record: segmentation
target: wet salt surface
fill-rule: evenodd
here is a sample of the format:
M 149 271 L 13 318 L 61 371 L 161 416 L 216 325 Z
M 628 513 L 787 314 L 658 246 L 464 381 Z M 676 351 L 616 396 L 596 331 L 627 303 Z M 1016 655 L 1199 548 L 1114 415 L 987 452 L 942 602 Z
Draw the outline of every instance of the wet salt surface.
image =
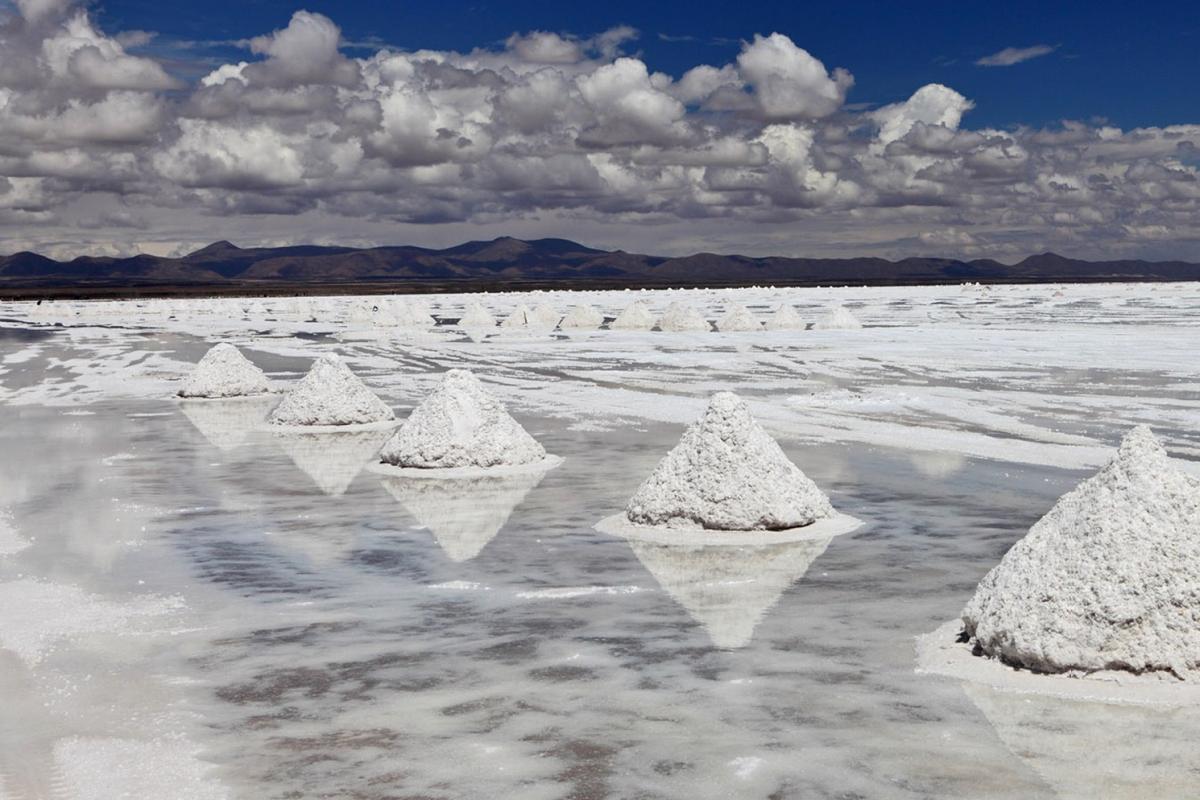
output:
M 433 495 L 397 489 L 356 465 L 364 444 L 350 439 L 300 447 L 254 425 L 253 412 L 206 418 L 167 398 L 173 380 L 206 350 L 206 342 L 181 332 L 81 334 L 58 334 L 0 380 L 20 400 L 39 377 L 61 378 L 75 408 L 39 403 L 0 404 L 0 506 L 23 547 L 0 557 L 0 692 L 13 702 L 0 717 L 0 797 L 160 796 L 164 797 L 889 798 L 1191 797 L 1200 781 L 1200 714 L 1015 696 L 914 673 L 913 640 L 957 614 L 987 570 L 1087 469 L 975 459 L 961 453 L 898 450 L 860 441 L 814 442 L 767 414 L 786 451 L 843 511 L 868 523 L 816 552 L 746 552 L 751 576 L 704 551 L 654 550 L 593 531 L 593 523 L 619 509 L 680 434 L 691 406 L 661 416 L 572 417 L 542 413 L 543 398 L 509 404 L 519 421 L 564 463 L 534 484 L 452 485 Z M 404 416 L 441 368 L 467 361 L 506 388 L 526 385 L 533 370 L 571 374 L 581 363 L 545 345 L 379 343 L 356 345 L 356 368 Z M 741 378 L 769 409 L 802 389 L 781 384 L 789 354 L 749 355 L 711 340 L 704 355 L 672 342 L 614 353 L 603 369 L 588 365 L 587 385 L 661 387 L 684 367 L 660 361 L 659 348 L 704 364 L 660 404 L 688 403 L 709 385 L 726 389 L 748 362 L 759 370 Z M 319 349 L 280 343 L 288 337 L 254 339 L 246 353 L 276 379 L 296 379 Z M 1168 389 L 1144 389 L 1138 407 L 1161 417 L 1163 397 L 1186 409 L 1193 395 L 1147 367 Z M 104 400 L 89 375 L 131 368 L 134 388 Z M 1102 389 L 1071 388 L 1098 405 L 1111 387 L 1137 391 L 1114 367 L 1112 378 L 1088 374 Z M 845 380 L 859 394 L 892 390 L 852 383 L 850 364 L 790 362 Z M 944 383 L 910 368 L 911 393 L 929 397 Z M 959 415 L 958 425 L 991 430 L 996 421 Z M 837 412 L 869 418 L 885 412 L 851 404 Z M 537 349 L 541 363 L 517 366 L 525 347 Z M 1071 379 L 1049 367 L 1036 373 L 1067 387 Z M 1070 401 L 1048 391 L 1038 400 L 1068 406 Z M 1065 412 L 1051 406 L 1044 414 L 1057 425 Z M 38 616 L 18 612 L 39 596 Z M 928 406 L 913 417 L 928 425 Z

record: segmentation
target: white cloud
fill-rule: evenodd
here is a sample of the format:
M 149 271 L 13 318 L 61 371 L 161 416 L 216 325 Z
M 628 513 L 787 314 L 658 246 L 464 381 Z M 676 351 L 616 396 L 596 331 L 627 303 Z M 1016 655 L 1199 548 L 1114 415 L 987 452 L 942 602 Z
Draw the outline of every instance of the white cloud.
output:
M 783 34 L 774 33 L 766 37 L 755 35 L 753 42 L 745 45 L 737 60 L 740 73 L 753 90 L 754 96 L 763 115 L 770 119 L 819 118 L 827 116 L 838 110 L 844 102 L 846 93 L 853 84 L 853 78 L 849 72 L 840 68 L 830 75 L 822 63 Z
M 1007 47 L 995 53 L 980 58 L 974 63 L 979 66 L 998 67 L 1010 66 L 1049 54 L 1057 50 L 1058 46 L 1040 44 L 1023 48 Z

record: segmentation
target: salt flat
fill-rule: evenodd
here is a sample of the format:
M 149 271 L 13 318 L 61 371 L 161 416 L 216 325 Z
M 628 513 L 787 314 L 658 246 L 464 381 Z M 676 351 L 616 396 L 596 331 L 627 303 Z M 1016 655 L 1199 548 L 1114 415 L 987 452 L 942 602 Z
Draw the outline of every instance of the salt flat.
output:
M 0 797 L 298 797 L 711 797 L 1032 798 L 1118 796 L 1193 797 L 1200 716 L 1038 698 L 1039 709 L 914 671 L 913 640 L 958 614 L 980 578 L 1062 493 L 1105 460 L 1128 427 L 1148 423 L 1189 471 L 1200 472 L 1200 285 L 1123 285 L 544 293 L 425 297 L 438 326 L 374 326 L 358 298 L 311 298 L 317 321 L 276 299 L 0 304 L 0 683 L 24 699 L 0 720 Z M 172 398 L 192 366 L 214 341 L 233 342 L 281 387 L 298 380 L 316 357 L 335 350 L 402 420 L 449 368 L 470 368 L 562 465 L 536 481 L 492 479 L 437 488 L 397 486 L 363 468 L 375 441 L 342 434 L 322 442 L 288 440 L 260 424 L 270 406 L 243 402 L 222 415 Z M 718 390 L 735 390 L 801 469 L 865 527 L 820 546 L 747 548 L 742 572 L 709 552 L 638 545 L 591 530 L 596 521 L 617 511 Z M 783 303 L 812 323 L 838 302 L 866 325 L 862 330 L 668 332 L 633 330 L 458 329 L 453 323 L 476 300 L 497 320 L 526 307 L 592 305 L 610 319 L 639 298 L 656 314 L 681 300 L 713 322 L 740 304 L 764 321 Z M 1112 737 L 1112 721 L 1153 735 Z

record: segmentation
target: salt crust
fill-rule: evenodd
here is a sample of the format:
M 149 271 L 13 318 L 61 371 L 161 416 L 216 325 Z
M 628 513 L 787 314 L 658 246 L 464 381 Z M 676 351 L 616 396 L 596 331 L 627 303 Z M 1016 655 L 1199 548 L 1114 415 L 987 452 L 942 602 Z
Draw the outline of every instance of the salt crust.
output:
M 704 415 L 686 430 L 679 444 L 666 456 L 634 494 L 625 511 L 629 523 L 670 528 L 699 528 L 731 531 L 780 530 L 806 526 L 835 514 L 827 496 L 788 459 L 773 438 L 754 420 L 745 403 L 734 393 L 722 392 L 714 395 Z
M 488 476 L 501 477 L 539 474 L 560 466 L 564 460 L 561 456 L 546 455 L 543 459 L 525 464 L 484 467 L 473 466 L 446 468 L 400 467 L 382 462 L 368 464 L 366 469 L 381 476 L 390 477 L 436 480 L 468 479 Z
M 510 416 L 501 403 L 488 393 L 474 375 L 467 370 L 455 369 L 447 372 L 439 385 L 410 415 L 379 453 L 381 461 L 394 467 L 426 469 L 513 467 L 541 462 L 547 458 L 544 448 Z
M 788 330 L 801 330 L 805 329 L 805 323 L 792 305 L 784 304 L 779 307 L 765 323 L 765 329 L 773 331 Z
M 563 318 L 559 324 L 560 329 L 571 329 L 594 330 L 599 329 L 605 319 L 603 314 L 590 305 L 579 305 L 571 308 Z
M 861 322 L 847 309 L 839 304 L 831 307 L 827 313 L 813 324 L 813 330 L 849 330 L 862 328 Z
M 260 395 L 272 391 L 269 382 L 263 371 L 253 364 L 233 345 L 222 342 L 212 347 L 197 364 L 178 392 L 179 397 L 194 398 L 224 398 Z
M 696 527 L 671 527 L 635 524 L 623 513 L 612 515 L 603 519 L 593 527 L 600 532 L 626 539 L 661 545 L 689 545 L 718 547 L 761 546 L 825 540 L 857 530 L 865 524 L 862 520 L 835 511 L 831 516 L 810 524 L 781 530 L 715 530 Z
M 388 425 L 394 418 L 393 410 L 371 392 L 336 354 L 330 353 L 319 358 L 309 371 L 283 399 L 267 418 L 270 425 L 300 427 L 311 430 L 318 427 L 332 427 L 343 428 L 349 425 Z
M 669 304 L 658 323 L 660 330 L 666 332 L 686 332 L 690 331 L 705 332 L 711 331 L 711 327 L 708 321 L 692 306 L 677 301 Z
M 1159 672 L 1187 680 L 1200 679 L 1200 481 L 1176 468 L 1148 427 L 1138 426 L 1125 436 L 1113 461 L 1061 498 L 984 578 L 962 614 L 965 632 L 977 650 L 1016 666 L 1052 673 L 1122 670 L 1137 673 Z
M 645 302 L 638 300 L 632 303 L 619 314 L 610 325 L 610 329 L 617 330 L 651 330 L 655 325 L 656 321 L 653 314 Z
M 717 322 L 717 329 L 721 332 L 736 332 L 757 331 L 762 329 L 762 324 L 750 310 L 743 305 L 735 305 L 724 314 Z

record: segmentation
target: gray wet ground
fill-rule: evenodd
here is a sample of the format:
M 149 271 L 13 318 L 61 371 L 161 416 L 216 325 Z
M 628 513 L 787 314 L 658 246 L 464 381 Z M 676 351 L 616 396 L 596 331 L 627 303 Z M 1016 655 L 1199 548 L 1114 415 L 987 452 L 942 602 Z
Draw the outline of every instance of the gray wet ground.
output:
M 863 529 L 825 542 L 757 548 L 672 548 L 634 543 L 595 532 L 591 525 L 618 509 L 683 431 L 679 424 L 651 423 L 593 431 L 560 420 L 518 415 L 533 435 L 566 461 L 541 477 L 439 484 L 386 479 L 365 470 L 380 434 L 295 437 L 260 429 L 268 404 L 120 400 L 77 407 L 0 406 L 0 503 L 28 546 L 0 558 L 0 692 L 15 701 L 0 722 L 0 798 L 101 796 L 86 765 L 98 740 L 123 742 L 107 768 L 120 771 L 122 758 L 163 756 L 184 797 L 275 798 L 975 798 L 1194 797 L 1200 784 L 1200 715 L 1010 696 L 914 673 L 913 638 L 956 616 L 982 575 L 1084 472 L 850 444 L 801 445 L 785 440 L 784 449 Z M 298 371 L 308 360 L 255 354 L 272 371 Z M 167 343 L 185 358 L 202 352 L 202 343 L 175 337 Z M 34 380 L 47 363 L 34 361 L 5 380 Z

